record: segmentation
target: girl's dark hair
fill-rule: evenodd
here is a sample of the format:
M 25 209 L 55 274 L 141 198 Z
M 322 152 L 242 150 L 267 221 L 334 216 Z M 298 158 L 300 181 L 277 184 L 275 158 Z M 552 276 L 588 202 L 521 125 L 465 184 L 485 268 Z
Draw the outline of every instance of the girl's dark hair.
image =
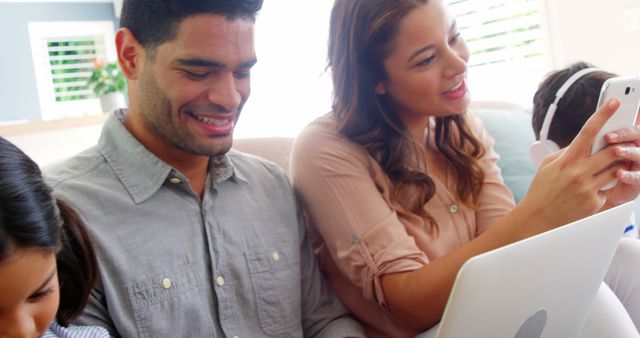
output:
M 595 112 L 600 91 L 604 81 L 616 75 L 605 71 L 597 71 L 583 76 L 570 86 L 560 100 L 548 131 L 548 139 L 553 141 L 561 148 L 568 146 L 576 136 L 591 115 Z M 572 75 L 583 69 L 595 67 L 588 63 L 580 61 L 572 64 L 564 69 L 550 73 L 540 85 L 533 98 L 533 108 L 532 125 L 536 138 L 540 140 L 540 132 L 549 107 L 554 101 L 558 90 Z
M 0 136 L 0 263 L 9 258 L 15 250 L 34 249 L 56 252 L 58 275 L 60 286 L 60 304 L 56 317 L 57 322 L 64 326 L 81 314 L 88 300 L 90 292 L 99 277 L 96 256 L 88 233 L 78 214 L 65 202 L 54 197 L 50 187 L 44 183 L 39 166 L 12 143 Z
M 437 222 L 424 210 L 424 206 L 435 194 L 435 185 L 423 168 L 424 159 L 419 149 L 420 145 L 411 138 L 407 129 L 393 109 L 387 97 L 375 93 L 374 86 L 387 78 L 383 62 L 391 54 L 401 20 L 417 7 L 427 4 L 428 0 L 336 0 L 331 15 L 328 56 L 334 87 L 332 107 L 339 124 L 340 132 L 349 139 L 363 146 L 374 159 L 379 163 L 394 185 L 393 197 L 415 213 L 422 215 L 437 229 Z M 485 151 L 483 146 L 473 135 L 467 124 L 465 114 L 435 118 L 435 138 L 436 146 L 454 170 L 457 184 L 456 191 L 460 199 L 471 206 L 476 204 L 485 175 L 478 163 Z

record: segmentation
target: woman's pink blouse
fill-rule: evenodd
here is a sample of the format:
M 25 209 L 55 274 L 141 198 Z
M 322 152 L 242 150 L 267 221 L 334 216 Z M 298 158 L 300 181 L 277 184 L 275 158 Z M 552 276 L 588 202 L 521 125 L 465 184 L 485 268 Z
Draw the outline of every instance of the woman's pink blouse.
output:
M 416 270 L 433 260 L 468 242 L 497 221 L 514 207 L 513 195 L 503 183 L 500 170 L 496 163 L 498 156 L 492 148 L 494 142 L 476 117 L 468 115 L 471 128 L 487 150 L 480 162 L 486 176 L 477 207 L 472 209 L 457 198 L 451 169 L 447 169 L 444 158 L 430 145 L 425 154 L 427 170 L 436 187 L 436 193 L 423 207 L 438 223 L 437 233 L 426 220 L 404 208 L 390 198 L 391 183 L 375 160 L 359 145 L 339 134 L 334 116 L 329 114 L 317 119 L 304 129 L 295 141 L 291 161 L 291 178 L 305 208 L 321 269 L 345 305 L 365 327 L 371 337 L 391 336 L 395 337 L 412 336 L 417 333 L 401 323 L 387 310 L 385 297 L 380 280 L 386 274 Z M 425 139 L 429 139 L 430 132 L 425 131 Z M 433 168 L 433 175 L 428 169 Z

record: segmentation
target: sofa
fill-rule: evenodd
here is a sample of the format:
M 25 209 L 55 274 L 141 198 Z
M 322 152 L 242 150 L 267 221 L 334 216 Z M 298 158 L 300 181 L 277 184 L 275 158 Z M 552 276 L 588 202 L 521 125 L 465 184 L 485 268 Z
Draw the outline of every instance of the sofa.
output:
M 534 139 L 530 124 L 530 117 L 521 106 L 510 102 L 494 101 L 474 101 L 471 108 L 484 122 L 487 129 L 496 139 L 495 149 L 501 156 L 499 163 L 502 169 L 505 180 L 519 202 L 525 193 L 535 169 L 528 158 L 528 148 Z M 100 130 L 108 114 L 55 121 L 33 122 L 22 125 L 0 125 L 0 134 L 19 147 L 40 165 L 44 167 L 73 155 L 95 144 L 100 134 Z M 274 162 L 287 171 L 293 138 L 285 137 L 261 137 L 259 138 L 240 138 L 233 140 L 235 149 L 262 157 Z M 240 121 L 245 124 L 252 121 Z
M 528 150 L 534 139 L 531 124 L 531 116 L 527 109 L 517 104 L 501 101 L 473 101 L 470 108 L 483 122 L 487 130 L 495 139 L 494 149 L 501 156 L 498 162 L 506 184 L 512 191 L 517 202 L 524 197 L 535 172 L 535 168 L 529 159 Z M 70 156 L 96 143 L 103 123 L 108 114 L 98 116 L 94 116 L 57 121 L 35 122 L 24 125 L 6 126 L 0 125 L 0 134 L 13 142 L 43 167 Z M 259 138 L 240 138 L 233 140 L 235 149 L 262 157 L 274 162 L 288 172 L 289 156 L 294 139 L 287 137 L 261 137 Z M 640 210 L 635 214 L 640 217 Z M 249 120 L 241 123 L 250 123 Z
M 528 150 L 535 138 L 531 126 L 531 117 L 525 108 L 515 103 L 496 101 L 477 101 L 472 104 L 471 110 L 483 121 L 486 128 L 496 141 L 494 149 L 500 156 L 498 164 L 501 168 L 505 182 L 513 192 L 516 201 L 520 201 L 526 193 L 536 169 L 529 159 Z M 234 149 L 259 156 L 274 162 L 288 172 L 290 151 L 294 138 L 276 137 L 265 137 L 263 138 L 243 138 L 234 140 Z
M 472 108 L 473 113 L 477 115 L 482 121 L 489 134 L 495 139 L 494 149 L 499 155 L 498 165 L 501 169 L 504 181 L 513 193 L 517 203 L 525 196 L 536 170 L 529 156 L 529 148 L 535 139 L 531 123 L 531 115 L 529 110 L 520 106 L 497 102 L 476 102 Z
M 498 101 L 474 101 L 471 106 L 471 111 L 480 118 L 488 132 L 495 140 L 494 150 L 499 154 L 498 165 L 501 169 L 504 181 L 513 193 L 516 202 L 520 202 L 526 194 L 536 169 L 529 157 L 529 148 L 535 139 L 531 124 L 531 114 L 529 109 L 514 103 Z M 294 138 L 269 137 L 265 138 L 247 138 L 234 140 L 234 149 L 259 156 L 270 160 L 278 165 L 286 171 L 288 171 L 291 146 L 294 142 Z M 640 204 L 636 203 L 635 224 L 640 224 Z

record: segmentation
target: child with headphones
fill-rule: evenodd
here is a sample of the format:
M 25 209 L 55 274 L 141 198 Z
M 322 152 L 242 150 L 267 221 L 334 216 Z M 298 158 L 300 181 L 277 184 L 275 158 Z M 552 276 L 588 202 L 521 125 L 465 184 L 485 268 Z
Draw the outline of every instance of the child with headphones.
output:
M 606 80 L 618 75 L 603 70 L 584 62 L 576 62 L 568 67 L 551 73 L 540 84 L 534 96 L 533 105 L 532 125 L 537 141 L 530 150 L 532 160 L 537 167 L 545 156 L 569 145 L 578 133 L 587 120 L 597 108 L 597 103 L 601 87 Z
M 603 70 L 585 62 L 578 61 L 563 69 L 550 73 L 540 84 L 534 96 L 533 107 L 532 126 L 537 140 L 530 149 L 531 160 L 538 167 L 545 156 L 569 145 L 592 114 L 596 111 L 598 99 L 601 88 L 605 81 L 618 75 Z M 636 225 L 635 215 L 632 215 L 631 223 L 624 235 L 628 237 L 638 237 L 638 229 Z
M 81 313 L 89 298 L 92 286 L 97 282 L 99 274 L 95 254 L 87 232 L 77 213 L 65 202 L 52 196 L 50 187 L 45 184 L 37 164 L 10 142 L 0 136 L 0 337 L 34 337 L 97 338 L 110 337 L 104 328 L 82 326 L 68 327 L 69 323 Z

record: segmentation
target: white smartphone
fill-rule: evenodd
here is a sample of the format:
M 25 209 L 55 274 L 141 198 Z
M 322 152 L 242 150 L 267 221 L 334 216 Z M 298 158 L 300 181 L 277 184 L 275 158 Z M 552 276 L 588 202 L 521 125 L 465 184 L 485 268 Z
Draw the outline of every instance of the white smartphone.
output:
M 617 98 L 621 101 L 621 105 L 615 113 L 609 119 L 598 133 L 591 148 L 592 155 L 608 145 L 604 136 L 610 132 L 634 125 L 640 106 L 640 76 L 626 76 L 611 78 L 605 81 L 601 89 L 597 106 L 598 109 L 612 98 Z M 618 182 L 614 180 L 601 189 L 603 190 L 610 189 Z

